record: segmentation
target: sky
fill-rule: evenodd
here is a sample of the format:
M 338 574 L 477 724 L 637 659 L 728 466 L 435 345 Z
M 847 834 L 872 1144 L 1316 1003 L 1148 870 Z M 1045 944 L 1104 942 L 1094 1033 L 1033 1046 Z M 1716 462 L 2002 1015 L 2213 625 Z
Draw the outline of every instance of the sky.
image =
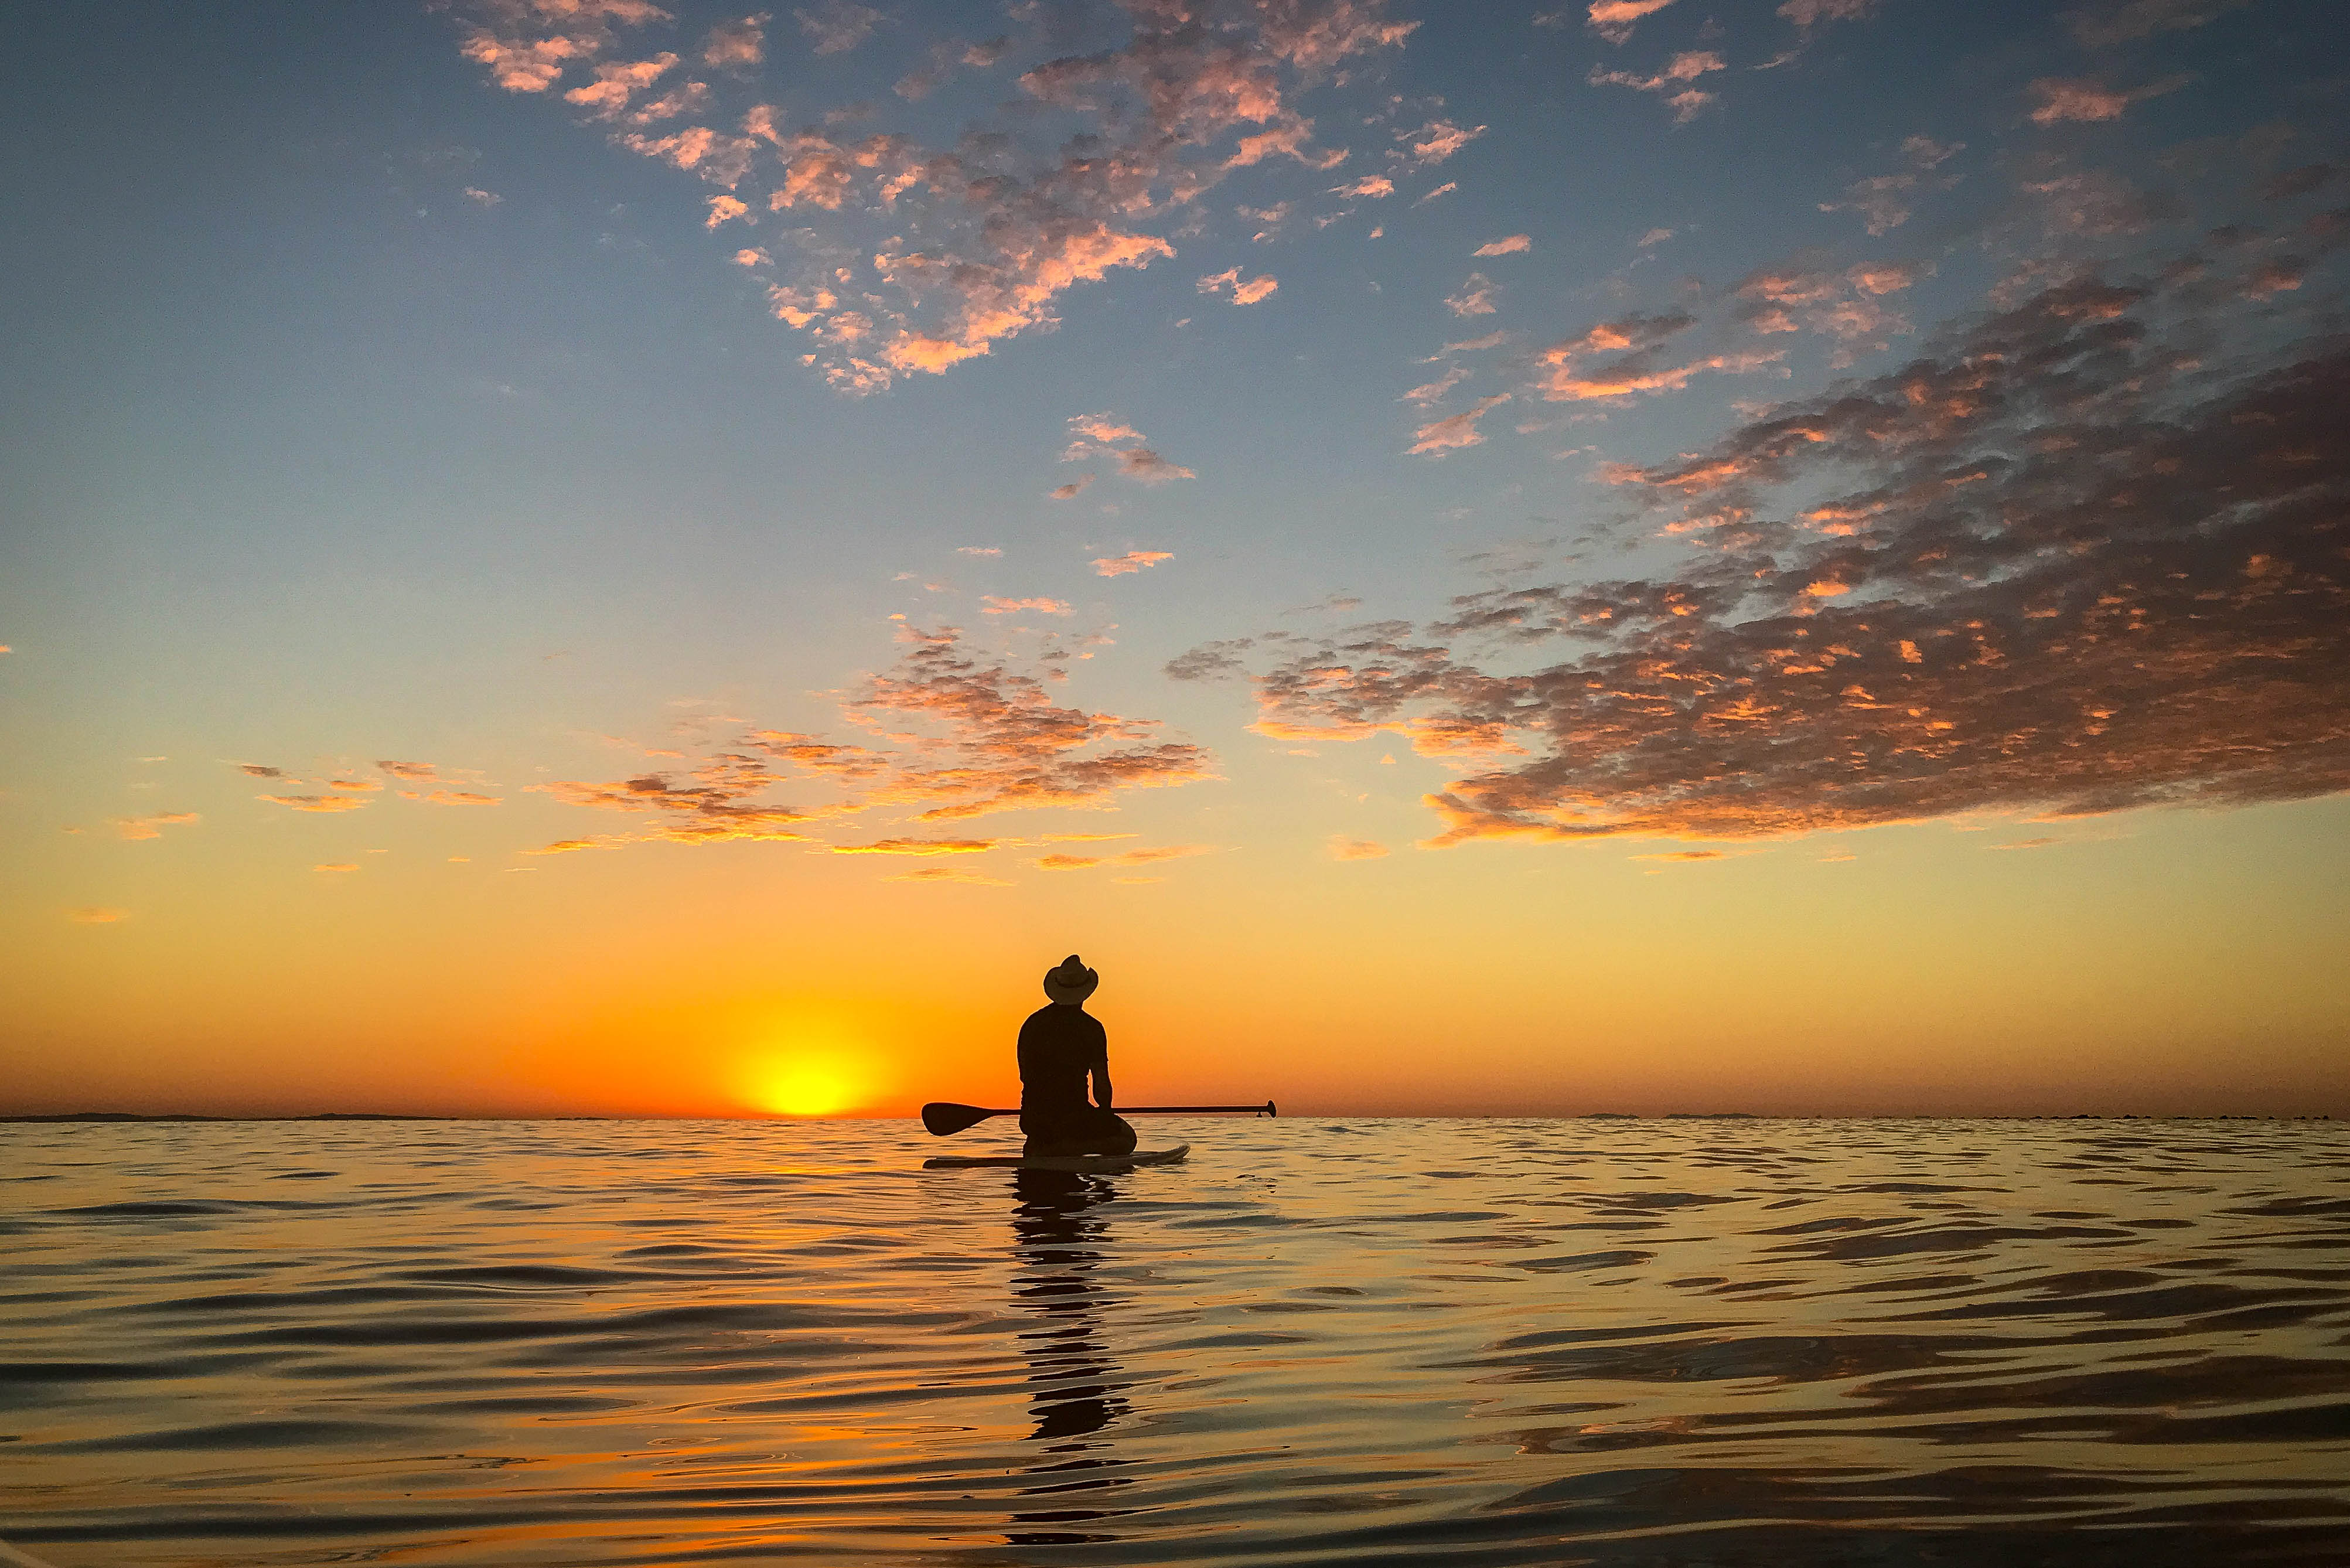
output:
M 1084 955 L 1126 1103 L 1278 1100 L 1290 1115 L 2350 1114 L 2349 85 L 2327 1 L 1586 0 L 1469 6 L 1330 0 L 706 5 L 685 0 L 18 6 L 0 26 L 27 72 L 0 120 L 0 1111 L 897 1116 L 931 1098 L 1007 1104 L 1014 1034 L 1053 963 Z

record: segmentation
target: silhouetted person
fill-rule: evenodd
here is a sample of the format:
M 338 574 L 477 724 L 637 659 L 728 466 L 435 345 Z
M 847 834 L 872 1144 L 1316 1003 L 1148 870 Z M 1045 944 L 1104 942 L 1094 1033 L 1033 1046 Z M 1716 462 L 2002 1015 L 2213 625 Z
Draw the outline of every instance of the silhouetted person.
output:
M 1084 1012 L 1083 1003 L 1098 984 L 1098 975 L 1074 954 L 1043 978 L 1050 1004 L 1028 1016 L 1020 1031 L 1017 1051 L 1022 1093 L 1020 1123 L 1028 1156 L 1131 1153 L 1138 1138 L 1131 1126 L 1113 1113 L 1113 1088 L 1107 1067 L 1106 1033 L 1100 1023 Z

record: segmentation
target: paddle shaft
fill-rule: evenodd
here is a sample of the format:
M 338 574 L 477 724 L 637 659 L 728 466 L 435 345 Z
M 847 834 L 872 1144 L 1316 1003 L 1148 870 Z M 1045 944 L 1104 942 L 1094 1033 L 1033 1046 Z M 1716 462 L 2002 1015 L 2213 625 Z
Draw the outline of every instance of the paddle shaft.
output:
M 983 1107 L 951 1103 L 933 1103 L 923 1106 L 920 1116 L 927 1130 L 935 1136 L 948 1136 L 993 1116 L 1020 1115 L 1018 1108 Z M 1274 1103 L 1269 1100 L 1261 1105 L 1113 1106 L 1115 1114 L 1245 1114 L 1278 1116 Z
M 1108 1107 L 1113 1113 L 1121 1116 L 1138 1114 L 1190 1114 L 1240 1113 L 1268 1116 L 1275 1115 L 1273 1102 L 1269 1101 L 1260 1105 L 1189 1106 L 1135 1106 L 1119 1105 Z M 1020 1115 L 1018 1107 L 984 1109 L 986 1116 Z

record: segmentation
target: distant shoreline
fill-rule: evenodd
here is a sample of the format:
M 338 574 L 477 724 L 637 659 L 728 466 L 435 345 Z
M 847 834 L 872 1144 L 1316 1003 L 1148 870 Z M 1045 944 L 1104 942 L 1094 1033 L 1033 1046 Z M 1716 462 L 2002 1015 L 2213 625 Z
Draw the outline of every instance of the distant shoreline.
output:
M 234 1123 L 452 1122 L 697 1122 L 795 1123 L 804 1121 L 910 1120 L 910 1116 L 798 1117 L 785 1116 L 619 1116 L 581 1114 L 490 1115 L 358 1112 L 328 1112 L 276 1116 L 83 1111 L 64 1113 L 0 1115 L 0 1125 Z M 2053 1121 L 2073 1120 L 2329 1122 L 2332 1114 L 2177 1114 L 2115 1113 L 1939 1115 L 1934 1113 L 1773 1116 L 1739 1111 L 1644 1114 L 1600 1111 L 1555 1116 L 1512 1116 L 1502 1112 L 1451 1118 L 1306 1112 L 1288 1119 L 1387 1120 L 1390 1119 L 1679 1121 L 1768 1120 L 1993 1120 Z

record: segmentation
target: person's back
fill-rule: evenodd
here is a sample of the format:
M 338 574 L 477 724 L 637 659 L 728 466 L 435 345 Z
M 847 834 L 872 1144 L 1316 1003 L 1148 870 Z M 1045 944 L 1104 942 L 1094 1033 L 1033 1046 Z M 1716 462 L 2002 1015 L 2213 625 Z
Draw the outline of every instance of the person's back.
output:
M 1113 1088 L 1107 1068 L 1106 1032 L 1100 1023 L 1084 1012 L 1082 1003 L 1098 984 L 1098 976 L 1073 954 L 1044 978 L 1049 1003 L 1024 1020 L 1018 1037 L 1017 1058 L 1022 1081 L 1021 1124 L 1029 1155 L 1123 1154 L 1132 1152 L 1137 1137 L 1130 1125 L 1113 1113 Z

